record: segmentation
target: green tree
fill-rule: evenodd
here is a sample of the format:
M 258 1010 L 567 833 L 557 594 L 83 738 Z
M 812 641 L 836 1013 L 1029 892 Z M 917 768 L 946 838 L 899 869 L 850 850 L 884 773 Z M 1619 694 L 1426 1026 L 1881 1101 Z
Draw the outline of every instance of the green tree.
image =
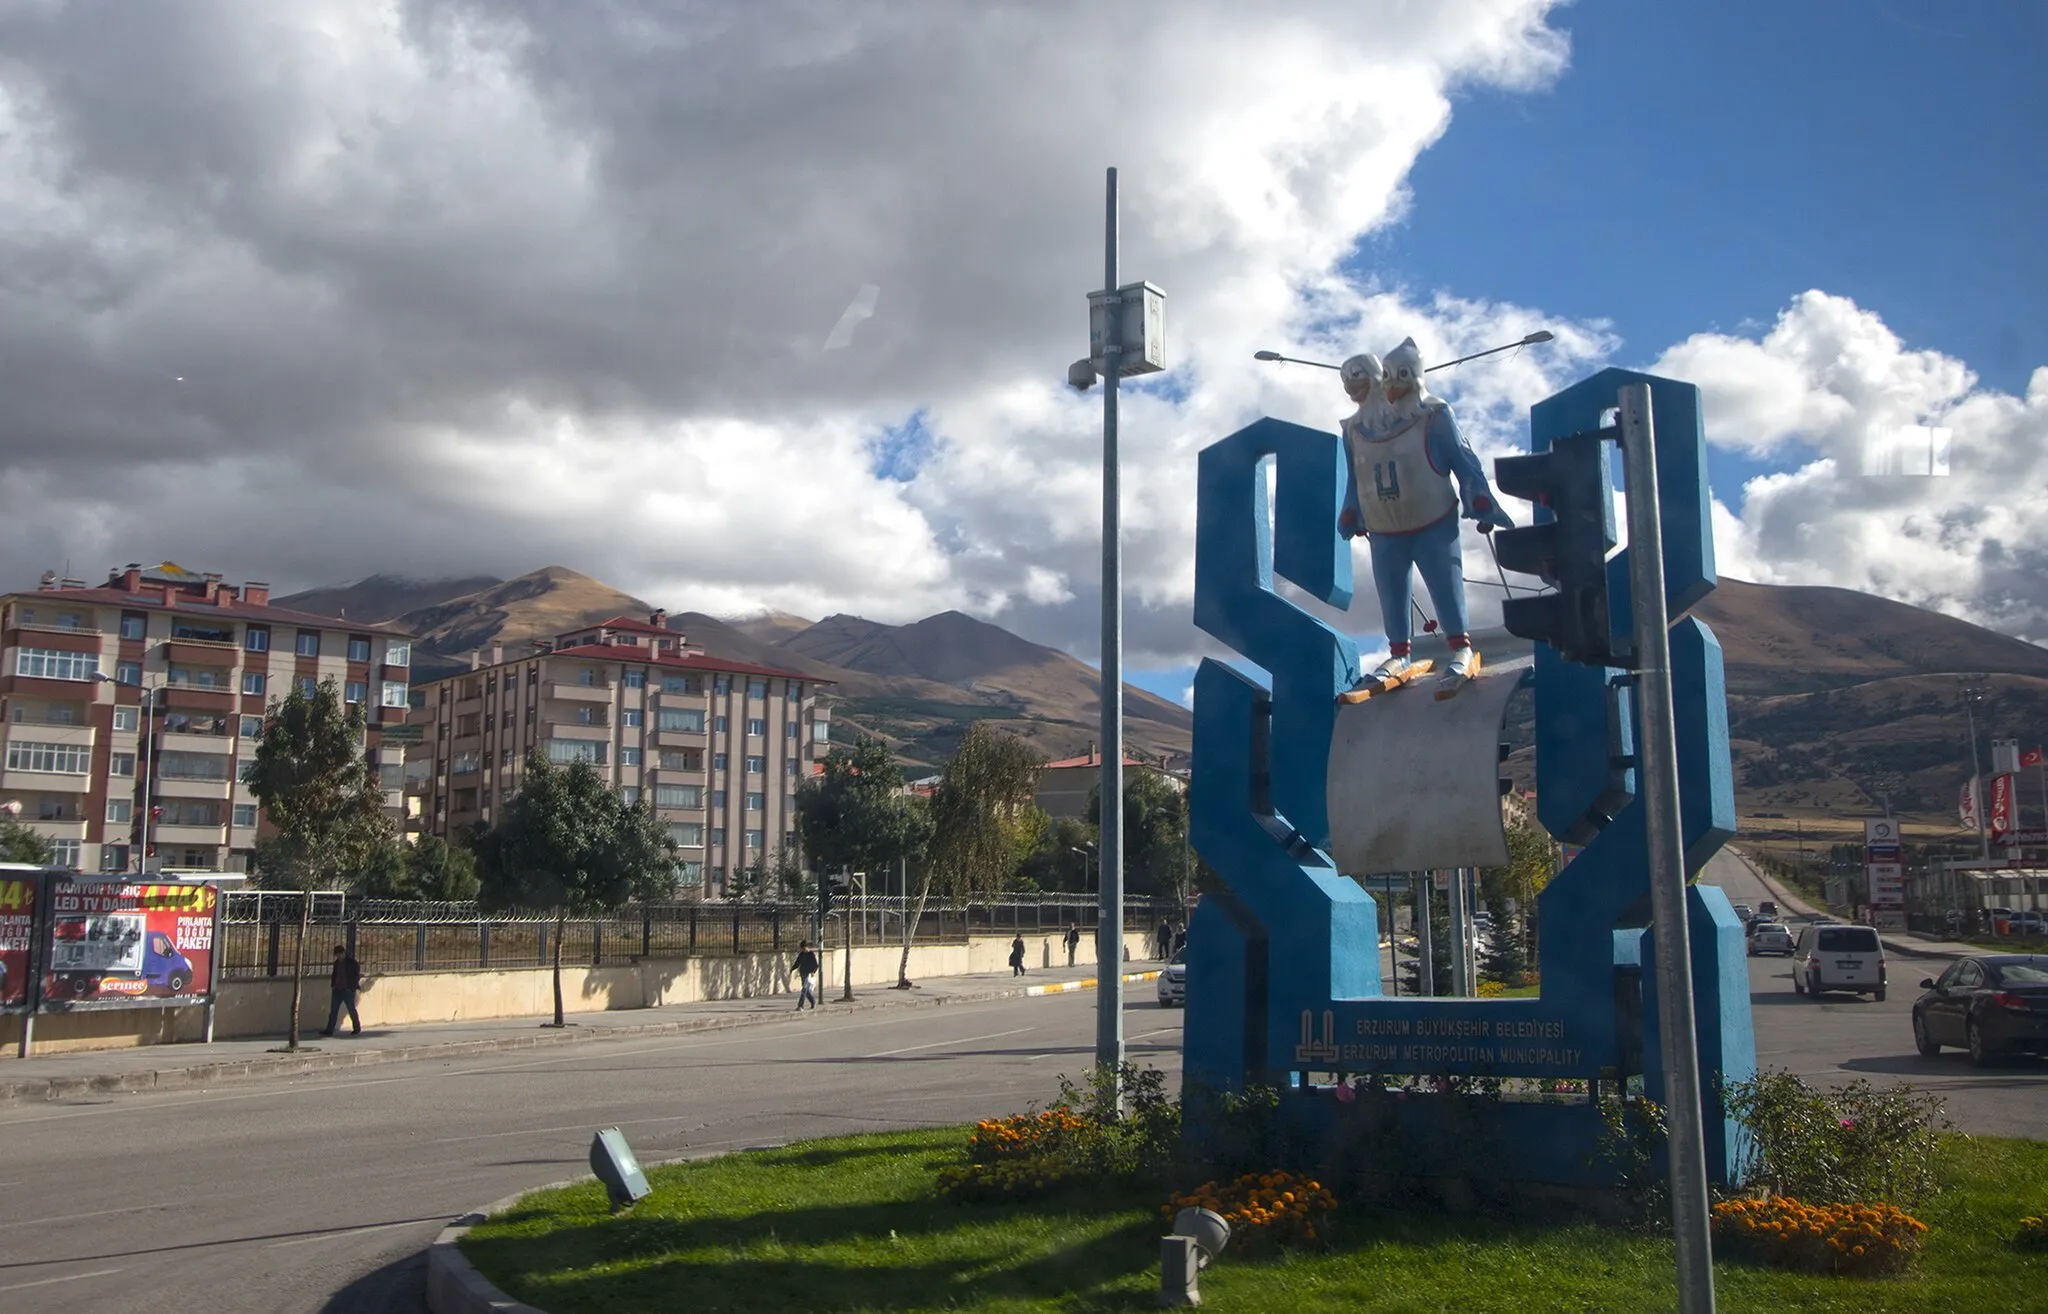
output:
M 301 893 L 301 919 L 295 950 L 287 1049 L 300 1048 L 299 1022 L 313 890 L 340 887 L 390 841 L 393 827 L 386 813 L 376 771 L 364 749 L 368 725 L 362 706 L 346 704 L 332 677 L 309 692 L 295 686 L 282 701 L 272 701 L 248 769 L 247 784 L 275 830 L 256 847 L 257 870 L 264 886 L 295 889 Z
M 1507 826 L 1506 833 L 1509 861 L 1505 866 L 1482 868 L 1480 873 L 1481 899 L 1494 916 L 1494 950 L 1501 951 L 1501 941 L 1512 936 L 1518 941 L 1523 969 L 1534 958 L 1534 921 L 1537 899 L 1556 869 L 1557 848 L 1550 835 L 1534 822 L 1518 819 Z M 1511 919 L 1506 916 L 1509 900 L 1514 904 L 1518 915 Z
M 1083 893 L 1093 888 L 1096 858 L 1097 826 L 1081 818 L 1059 818 L 1047 827 L 1037 848 L 1024 859 L 1020 867 L 1020 877 L 1028 878 L 1037 890 Z
M 1020 839 L 1035 828 L 1033 800 L 1043 759 L 1023 742 L 976 721 L 943 771 L 931 804 L 933 832 L 916 914 L 919 921 L 934 885 L 954 900 L 981 897 L 1001 891 L 1020 867 Z M 908 940 L 906 936 L 900 984 L 907 985 Z
M 10 804 L 4 824 L 0 824 L 0 861 L 46 866 L 55 862 L 55 849 L 52 843 L 18 819 L 19 804 Z
M 902 794 L 902 774 L 884 740 L 861 736 L 850 750 L 835 747 L 825 761 L 823 773 L 800 784 L 795 801 L 798 835 L 817 872 L 866 873 L 873 877 L 921 853 L 931 832 L 925 810 Z M 907 965 L 913 922 L 908 922 L 898 987 L 908 988 Z M 841 998 L 852 999 L 850 953 L 845 958 L 846 978 Z
M 554 914 L 552 965 L 555 1027 L 565 1026 L 561 973 L 563 931 L 569 916 L 592 916 L 612 911 L 632 899 L 655 899 L 673 893 L 676 877 L 676 847 L 646 800 L 629 806 L 587 762 L 553 765 L 538 749 L 527 759 L 523 782 L 497 822 L 478 839 L 475 860 L 480 905 L 488 910 L 522 910 Z
M 1125 772 L 1123 782 L 1124 887 L 1129 894 L 1170 896 L 1184 905 L 1195 884 L 1196 859 L 1189 841 L 1188 801 L 1185 790 L 1159 771 L 1142 768 Z M 1088 819 L 1092 825 L 1100 826 L 1100 786 L 1091 792 Z
M 366 864 L 355 885 L 364 897 L 425 901 L 465 902 L 475 899 L 479 887 L 473 851 L 461 843 L 452 844 L 430 834 L 410 843 L 395 840 L 379 847 Z

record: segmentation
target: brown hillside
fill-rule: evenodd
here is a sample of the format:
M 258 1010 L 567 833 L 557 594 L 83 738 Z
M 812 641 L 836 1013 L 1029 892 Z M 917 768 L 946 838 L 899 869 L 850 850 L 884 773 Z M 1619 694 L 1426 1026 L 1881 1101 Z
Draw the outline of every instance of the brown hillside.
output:
M 2048 649 L 1935 612 L 1845 589 L 1797 586 L 1768 586 L 1724 578 L 1694 613 L 1711 626 L 1723 648 L 1731 693 L 1775 694 L 1832 687 L 1878 679 L 1942 672 L 2006 673 L 2048 678 Z
M 492 576 L 421 580 L 394 575 L 374 575 L 351 584 L 311 589 L 274 599 L 277 606 L 371 623 L 380 623 L 497 586 L 504 581 Z
M 810 619 L 775 610 L 770 610 L 760 614 L 717 618 L 720 623 L 749 637 L 765 643 L 775 644 L 816 624 Z
M 467 664 L 470 653 L 498 640 L 508 645 L 557 634 L 616 615 L 643 617 L 650 611 L 648 604 L 567 567 L 549 566 L 449 601 L 404 614 L 394 621 L 420 635 L 420 647 L 437 658 L 442 669 Z

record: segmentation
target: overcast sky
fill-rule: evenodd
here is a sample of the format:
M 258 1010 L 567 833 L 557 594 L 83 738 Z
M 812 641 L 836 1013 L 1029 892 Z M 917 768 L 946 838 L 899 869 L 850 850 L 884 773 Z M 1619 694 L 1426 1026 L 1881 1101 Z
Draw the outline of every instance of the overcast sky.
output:
M 1418 159 L 1458 148 L 1458 98 L 1482 93 L 1542 104 L 1582 84 L 1564 11 L 1536 0 L 1127 6 L 898 0 L 745 3 L 161 0 L 113 5 L 0 0 L 0 428 L 6 484 L 0 563 L 14 588 L 53 568 L 97 581 L 121 562 L 169 559 L 286 589 L 386 572 L 432 577 L 569 565 L 671 609 L 841 611 L 901 622 L 954 606 L 1093 659 L 1097 608 L 1100 401 L 1063 387 L 1066 364 L 1086 351 L 1086 293 L 1102 279 L 1103 166 L 1122 169 L 1124 275 L 1166 288 L 1172 372 L 1125 394 L 1130 664 L 1175 669 L 1202 650 L 1190 623 L 1194 454 L 1261 413 L 1332 428 L 1347 407 L 1328 372 L 1253 366 L 1259 346 L 1333 359 L 1414 336 L 1433 360 L 1551 328 L 1551 347 L 1461 370 L 1445 387 L 1483 456 L 1526 442 L 1526 406 L 1606 362 L 1647 366 L 1706 388 L 1710 439 L 1744 461 L 1744 483 L 1718 487 L 1723 570 L 1753 579 L 1863 587 L 2048 640 L 2048 370 L 2015 392 L 1988 386 L 1938 342 L 1906 343 L 1849 288 L 1782 285 L 1734 330 L 1703 317 L 1680 340 L 1629 342 L 1611 316 L 1572 318 L 1471 287 L 1382 277 L 1369 256 L 1426 199 L 1409 190 Z M 1954 428 L 1950 478 L 1870 479 L 1860 466 L 1872 434 L 1911 423 Z M 1367 588 L 1352 628 L 1375 627 Z M 1470 534 L 1471 574 L 1491 573 Z

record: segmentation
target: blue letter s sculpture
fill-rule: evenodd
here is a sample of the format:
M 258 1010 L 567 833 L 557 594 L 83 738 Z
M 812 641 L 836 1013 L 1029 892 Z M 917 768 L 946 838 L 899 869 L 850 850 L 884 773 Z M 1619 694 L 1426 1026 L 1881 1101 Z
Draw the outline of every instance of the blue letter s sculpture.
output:
M 1629 755 L 1636 739 L 1625 671 L 1569 665 L 1539 644 L 1534 667 L 1539 821 L 1556 838 L 1584 846 L 1538 897 L 1540 995 L 1510 1000 L 1390 998 L 1381 992 L 1377 905 L 1360 884 L 1330 864 L 1327 775 L 1338 694 L 1357 680 L 1357 645 L 1275 591 L 1275 574 L 1329 605 L 1348 607 L 1352 588 L 1350 546 L 1337 533 L 1345 470 L 1337 436 L 1265 418 L 1204 449 L 1199 463 L 1195 619 L 1201 628 L 1271 676 L 1270 688 L 1222 661 L 1205 660 L 1196 674 L 1191 837 L 1227 888 L 1203 895 L 1191 923 L 1183 1077 L 1189 1093 L 1239 1091 L 1256 1082 L 1281 1087 L 1287 1125 L 1310 1136 L 1328 1132 L 1340 1106 L 1306 1074 L 1575 1078 L 1609 1090 L 1638 1072 L 1650 1097 L 1663 1098 L 1647 920 L 1646 834 Z M 1698 389 L 1678 382 L 1609 369 L 1531 408 L 1532 450 L 1597 425 L 1626 382 L 1651 384 L 1669 604 L 1684 835 L 1690 876 L 1734 833 L 1734 812 L 1721 651 L 1706 625 L 1683 614 L 1713 588 L 1713 555 Z M 1718 888 L 1693 886 L 1688 895 L 1701 1069 L 1710 1083 L 1749 1077 L 1755 1066 L 1746 959 L 1739 924 Z M 1600 1186 L 1619 1170 L 1596 1162 L 1602 1121 L 1596 1106 L 1504 1100 L 1493 1106 L 1490 1167 L 1503 1179 Z M 1708 1170 L 1725 1182 L 1739 1171 L 1735 1128 L 1709 1116 Z M 1609 563 L 1614 633 L 1625 642 L 1630 631 L 1625 552 Z M 1403 1100 L 1405 1127 L 1419 1138 L 1441 1130 L 1442 1100 Z M 1401 810 L 1412 802 L 1396 795 L 1372 805 Z

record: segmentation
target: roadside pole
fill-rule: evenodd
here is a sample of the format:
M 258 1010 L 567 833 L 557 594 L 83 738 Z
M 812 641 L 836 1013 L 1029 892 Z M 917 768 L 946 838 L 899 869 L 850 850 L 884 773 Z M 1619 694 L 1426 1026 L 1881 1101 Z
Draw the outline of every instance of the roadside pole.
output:
M 1124 850 L 1122 830 L 1122 601 L 1120 539 L 1119 399 L 1122 349 L 1119 308 L 1107 318 L 1110 328 L 1102 345 L 1104 394 L 1101 617 L 1100 734 L 1103 746 L 1099 800 L 1099 912 L 1097 956 L 1098 1001 L 1095 1061 L 1121 1095 L 1118 1074 L 1125 1054 L 1122 971 Z M 1107 170 L 1105 224 L 1105 291 L 1114 297 L 1119 289 L 1119 215 L 1117 170 Z
M 1637 768 L 1646 820 L 1659 1021 L 1669 1123 L 1669 1168 L 1681 1314 L 1711 1314 L 1715 1307 L 1702 1103 L 1688 930 L 1687 889 L 1678 789 L 1678 769 L 1651 394 L 1648 384 L 1634 383 L 1620 389 L 1619 404 L 1627 499 L 1629 567 L 1635 638 L 1636 697 L 1640 723 Z

